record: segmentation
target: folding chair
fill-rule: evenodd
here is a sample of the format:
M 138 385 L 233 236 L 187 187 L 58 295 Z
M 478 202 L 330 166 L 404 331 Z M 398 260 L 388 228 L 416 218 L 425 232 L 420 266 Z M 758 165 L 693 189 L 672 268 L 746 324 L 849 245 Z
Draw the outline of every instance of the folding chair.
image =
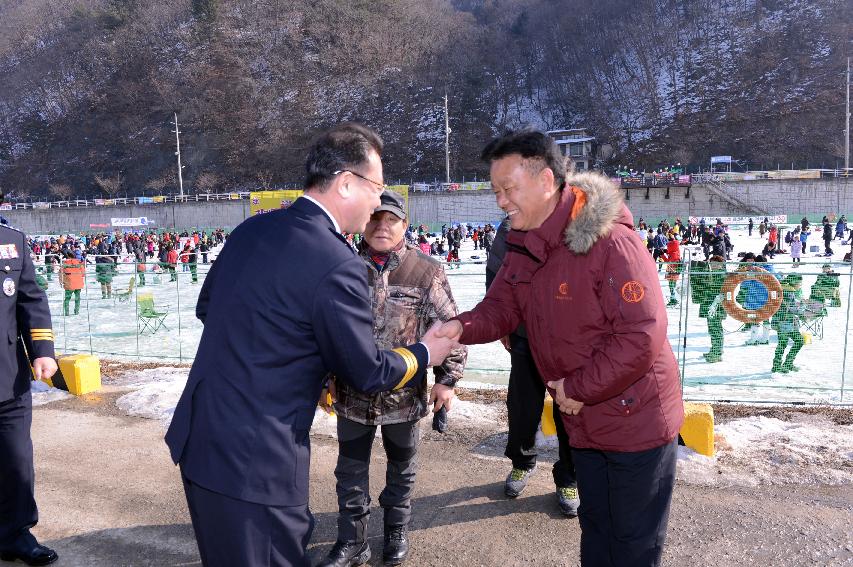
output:
M 121 303 L 125 303 L 129 301 L 134 289 L 136 281 L 136 275 L 133 275 L 129 281 L 127 289 L 123 291 L 119 291 L 114 294 L 114 301 L 117 301 Z
M 164 320 L 168 314 L 168 310 L 164 312 L 158 312 L 155 307 L 152 293 L 142 294 L 137 296 L 137 306 L 138 324 L 140 334 L 145 334 L 147 331 L 153 334 L 162 328 L 166 330 L 170 330 Z M 168 309 L 168 305 L 164 308 Z
M 823 320 L 827 313 L 824 302 L 812 300 L 804 300 L 801 305 L 802 313 L 800 317 L 801 327 L 801 331 L 811 333 L 812 337 L 816 339 L 823 339 Z

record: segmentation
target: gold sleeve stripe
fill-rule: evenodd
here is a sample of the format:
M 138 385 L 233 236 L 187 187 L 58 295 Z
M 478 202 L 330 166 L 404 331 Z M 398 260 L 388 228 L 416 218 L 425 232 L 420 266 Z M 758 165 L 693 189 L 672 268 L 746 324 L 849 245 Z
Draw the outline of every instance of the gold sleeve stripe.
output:
M 394 352 L 401 356 L 406 364 L 407 369 L 402 379 L 393 389 L 397 390 L 405 386 L 414 376 L 417 372 L 418 368 L 418 364 L 417 359 L 413 353 L 409 350 L 401 347 L 393 349 Z
M 34 333 L 30 336 L 33 338 L 50 337 L 52 338 L 54 336 L 53 333 Z
M 45 328 L 47 329 L 39 328 L 33 328 L 32 330 L 31 328 L 31 333 L 48 332 L 52 333 L 52 328 Z

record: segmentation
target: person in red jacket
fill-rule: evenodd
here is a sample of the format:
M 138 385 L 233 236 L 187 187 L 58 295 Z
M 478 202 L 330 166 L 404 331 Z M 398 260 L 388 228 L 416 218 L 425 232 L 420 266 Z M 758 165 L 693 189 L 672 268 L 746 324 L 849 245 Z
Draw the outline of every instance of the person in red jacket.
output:
M 676 233 L 671 233 L 667 245 L 666 251 L 663 256 L 664 261 L 667 262 L 665 277 L 668 283 L 670 298 L 666 306 L 677 306 L 678 302 L 676 298 L 676 286 L 679 279 L 682 267 L 681 262 L 680 245 Z
M 615 185 L 596 173 L 579 173 L 566 177 L 565 161 L 554 141 L 542 132 L 525 130 L 493 140 L 483 151 L 483 159 L 491 164 L 491 180 L 498 206 L 508 214 L 511 224 L 506 258 L 485 298 L 473 309 L 444 324 L 439 334 L 470 345 L 496 341 L 524 322 L 537 368 L 560 409 L 571 442 L 580 498 L 581 558 L 582 566 L 656 566 L 660 563 L 675 475 L 678 433 L 684 418 L 677 362 L 667 338 L 667 316 L 654 262 L 633 227 L 633 219 Z
M 177 250 L 170 245 L 168 245 L 168 252 L 167 257 L 168 269 L 170 273 L 170 281 L 177 281 L 176 268 L 178 260 L 178 254 Z

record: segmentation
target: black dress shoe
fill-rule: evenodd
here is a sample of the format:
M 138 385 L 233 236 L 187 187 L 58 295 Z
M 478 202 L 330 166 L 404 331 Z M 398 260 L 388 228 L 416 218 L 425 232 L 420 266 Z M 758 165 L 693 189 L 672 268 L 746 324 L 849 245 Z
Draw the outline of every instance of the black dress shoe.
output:
M 336 541 L 326 558 L 320 563 L 318 567 L 345 567 L 358 566 L 367 563 L 371 556 L 370 548 L 367 542 L 345 541 Z
M 407 526 L 386 526 L 384 536 L 383 561 L 385 565 L 400 565 L 407 557 L 409 549 Z
M 44 566 L 55 562 L 58 558 L 58 554 L 51 549 L 38 543 L 34 536 L 28 533 L 18 538 L 11 548 L 0 550 L 0 558 L 4 561 L 10 561 L 20 560 L 31 566 Z

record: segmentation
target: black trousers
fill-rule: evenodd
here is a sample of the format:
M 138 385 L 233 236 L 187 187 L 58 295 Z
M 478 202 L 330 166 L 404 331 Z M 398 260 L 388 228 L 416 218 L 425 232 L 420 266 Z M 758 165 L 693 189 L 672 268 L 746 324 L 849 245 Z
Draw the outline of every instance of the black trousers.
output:
M 369 468 L 372 446 L 377 426 L 363 424 L 338 416 L 337 421 L 337 430 L 339 445 L 339 454 L 335 473 L 339 508 L 338 529 L 338 539 L 342 541 L 365 541 L 370 505 L 369 478 Z M 411 497 L 413 493 L 417 463 L 416 458 L 418 439 L 418 420 L 404 423 L 381 425 L 381 433 L 387 458 L 386 485 L 379 497 L 379 501 L 384 510 L 384 525 L 399 526 L 408 525 L 411 519 Z
M 306 567 L 311 565 L 306 551 L 314 526 L 314 519 L 307 505 L 295 506 L 271 506 L 235 499 L 203 488 L 182 475 L 185 492 L 202 563 L 206 567 L 262 566 L 279 567 Z
M 511 348 L 511 369 L 508 388 L 507 401 L 509 433 L 505 453 L 512 462 L 514 468 L 529 470 L 535 466 L 538 454 L 535 445 L 535 440 L 543 409 L 546 390 L 534 361 L 526 338 L 514 334 L 510 336 Z M 577 483 L 570 443 L 558 407 L 554 404 L 554 420 L 556 425 L 559 447 L 559 457 L 552 470 L 554 480 L 556 487 L 575 487 Z
M 659 567 L 665 539 L 672 492 L 674 486 L 677 455 L 677 439 L 660 447 L 640 452 L 613 452 L 585 449 L 573 449 L 578 479 L 578 487 L 580 499 L 579 519 L 581 531 L 581 567 Z
M 34 494 L 34 480 L 33 447 L 30 434 L 32 421 L 32 403 L 31 392 L 0 403 L 0 550 L 13 544 L 16 539 L 38 523 L 38 514 Z

